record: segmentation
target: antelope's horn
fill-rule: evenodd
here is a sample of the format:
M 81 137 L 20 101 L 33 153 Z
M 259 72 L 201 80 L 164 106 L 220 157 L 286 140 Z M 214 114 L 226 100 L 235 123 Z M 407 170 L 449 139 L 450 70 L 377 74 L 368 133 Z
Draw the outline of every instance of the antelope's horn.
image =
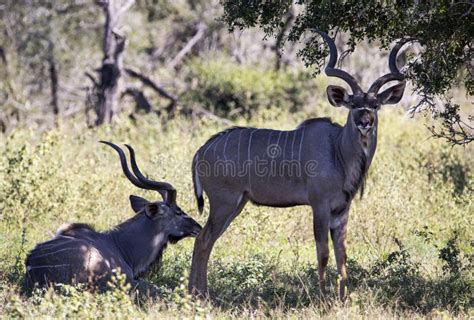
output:
M 399 41 L 392 49 L 389 56 L 389 68 L 391 72 L 384 75 L 379 78 L 373 82 L 368 91 L 370 93 L 377 94 L 381 87 L 385 84 L 391 81 L 402 81 L 405 79 L 405 75 L 401 73 L 397 66 L 397 56 L 399 51 L 405 44 L 414 40 L 413 38 L 404 38 Z
M 176 191 L 174 187 L 170 184 L 166 182 L 160 182 L 151 180 L 145 177 L 140 170 L 136 162 L 135 151 L 130 145 L 126 144 L 125 145 L 129 151 L 130 155 L 131 165 L 133 171 L 138 180 L 150 190 L 154 190 L 159 192 L 162 195 L 163 199 L 171 204 L 174 204 L 176 199 Z
M 340 78 L 341 79 L 348 83 L 351 88 L 353 95 L 359 95 L 363 93 L 355 78 L 351 75 L 345 71 L 340 69 L 336 68 L 335 67 L 338 57 L 337 49 L 333 39 L 326 33 L 317 29 L 313 29 L 320 34 L 328 45 L 330 52 L 330 56 L 329 61 L 327 65 L 324 70 L 327 76 Z

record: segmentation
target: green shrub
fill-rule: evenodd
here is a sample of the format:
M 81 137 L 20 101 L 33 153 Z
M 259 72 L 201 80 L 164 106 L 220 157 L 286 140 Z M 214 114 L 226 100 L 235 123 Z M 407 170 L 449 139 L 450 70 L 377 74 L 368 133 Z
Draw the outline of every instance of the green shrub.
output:
M 223 116 L 242 115 L 249 116 L 255 111 L 262 108 L 276 107 L 287 108 L 293 111 L 300 109 L 308 103 L 309 99 L 313 96 L 316 89 L 316 82 L 308 71 L 292 71 L 280 72 L 259 70 L 258 68 L 236 64 L 227 58 L 220 58 L 216 59 L 196 60 L 189 67 L 188 81 L 192 86 L 185 96 L 185 100 L 189 104 L 196 103 L 201 104 L 204 108 Z

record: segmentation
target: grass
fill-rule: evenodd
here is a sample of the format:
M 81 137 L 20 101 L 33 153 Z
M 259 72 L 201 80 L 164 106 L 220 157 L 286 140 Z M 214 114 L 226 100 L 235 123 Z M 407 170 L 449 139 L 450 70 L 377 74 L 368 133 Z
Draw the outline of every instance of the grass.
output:
M 208 119 L 177 119 L 170 121 L 149 117 L 140 118 L 135 122 L 120 117 L 114 125 L 91 130 L 71 122 L 62 123 L 59 128 L 38 134 L 34 129 L 18 129 L 8 137 L 2 137 L 0 165 L 0 313 L 1 317 L 50 318 L 149 318 L 204 317 L 227 318 L 254 317 L 328 318 L 473 317 L 473 309 L 473 181 L 474 155 L 472 147 L 452 148 L 441 141 L 429 138 L 422 119 L 410 119 L 394 108 L 380 111 L 379 146 L 368 177 L 365 199 L 354 201 L 350 214 L 348 244 L 351 300 L 343 305 L 337 301 L 335 289 L 337 281 L 333 257 L 330 261 L 330 298 L 323 303 L 318 294 L 316 257 L 310 209 L 306 207 L 279 209 L 248 205 L 218 242 L 211 258 L 209 278 L 213 299 L 207 302 L 193 301 L 185 291 L 194 240 L 188 239 L 167 248 L 160 270 L 150 270 L 145 279 L 161 287 L 163 293 L 158 300 L 138 298 L 128 292 L 119 279 L 111 292 L 99 295 L 64 286 L 59 292 L 38 292 L 29 298 L 20 294 L 26 253 L 38 242 L 48 239 L 62 223 L 77 221 L 92 223 L 100 230 L 110 228 L 133 214 L 127 199 L 131 193 L 157 200 L 158 194 L 136 189 L 123 177 L 116 154 L 97 142 L 104 139 L 119 143 L 130 143 L 137 151 L 139 164 L 151 177 L 171 182 L 177 188 L 179 205 L 201 223 L 205 223 L 208 214 L 199 215 L 192 190 L 190 167 L 193 153 L 211 135 L 224 127 Z M 344 124 L 347 112 L 324 105 L 316 107 L 318 111 L 302 111 L 292 114 L 276 110 L 263 110 L 250 120 L 239 119 L 235 124 L 290 129 L 308 117 L 328 115 Z

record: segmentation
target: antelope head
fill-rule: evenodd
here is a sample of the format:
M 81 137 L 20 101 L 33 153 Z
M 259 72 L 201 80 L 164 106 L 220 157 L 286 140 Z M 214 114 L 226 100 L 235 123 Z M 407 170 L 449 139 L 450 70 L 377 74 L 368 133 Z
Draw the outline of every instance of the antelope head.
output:
M 346 89 L 340 86 L 333 85 L 327 86 L 327 93 L 329 102 L 336 107 L 344 106 L 350 110 L 349 118 L 353 125 L 360 131 L 361 135 L 366 136 L 376 127 L 377 121 L 377 112 L 382 105 L 391 104 L 397 104 L 402 98 L 406 84 L 405 77 L 399 70 L 396 64 L 397 55 L 402 46 L 412 39 L 404 39 L 397 43 L 391 51 L 389 57 L 389 64 L 390 72 L 382 76 L 373 82 L 367 92 L 363 91 L 357 82 L 355 78 L 348 73 L 335 67 L 338 55 L 336 46 L 332 38 L 327 34 L 318 30 L 314 30 L 322 36 L 329 47 L 330 51 L 330 58 L 325 70 L 326 75 L 330 77 L 336 77 L 345 81 L 350 87 L 352 92 L 349 94 Z M 392 81 L 398 81 L 398 83 L 379 93 L 380 89 L 386 84 Z
M 198 223 L 184 212 L 176 203 L 176 189 L 170 184 L 166 182 L 160 182 L 151 180 L 145 177 L 140 170 L 136 162 L 134 149 L 130 146 L 126 145 L 130 154 L 131 167 L 134 174 L 129 170 L 124 152 L 121 148 L 111 142 L 101 141 L 101 142 L 110 146 L 118 152 L 122 169 L 125 175 L 133 184 L 139 188 L 147 190 L 156 190 L 164 200 L 162 201 L 151 202 L 139 196 L 131 195 L 130 200 L 132 208 L 137 214 L 144 214 L 155 228 L 157 233 L 161 232 L 165 232 L 170 242 L 174 243 L 188 236 L 197 236 L 202 228 Z

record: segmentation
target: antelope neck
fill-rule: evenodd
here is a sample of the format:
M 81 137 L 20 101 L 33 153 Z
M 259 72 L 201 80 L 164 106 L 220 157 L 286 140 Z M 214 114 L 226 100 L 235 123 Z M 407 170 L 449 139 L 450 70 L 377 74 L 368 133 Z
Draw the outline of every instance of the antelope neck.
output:
M 137 214 L 137 216 L 123 223 L 117 227 L 117 229 L 111 232 L 112 237 L 116 245 L 122 254 L 125 261 L 133 270 L 134 277 L 141 273 L 158 258 L 167 242 L 167 238 L 165 232 L 156 233 L 152 226 L 144 215 Z
M 361 188 L 363 193 L 365 175 L 367 172 L 375 152 L 377 140 L 377 121 L 376 119 L 371 130 L 367 135 L 363 135 L 352 120 L 352 115 L 349 113 L 346 123 L 339 136 L 336 145 L 336 160 L 343 172 L 344 178 L 344 191 L 348 194 L 348 198 L 353 198 L 354 194 Z

